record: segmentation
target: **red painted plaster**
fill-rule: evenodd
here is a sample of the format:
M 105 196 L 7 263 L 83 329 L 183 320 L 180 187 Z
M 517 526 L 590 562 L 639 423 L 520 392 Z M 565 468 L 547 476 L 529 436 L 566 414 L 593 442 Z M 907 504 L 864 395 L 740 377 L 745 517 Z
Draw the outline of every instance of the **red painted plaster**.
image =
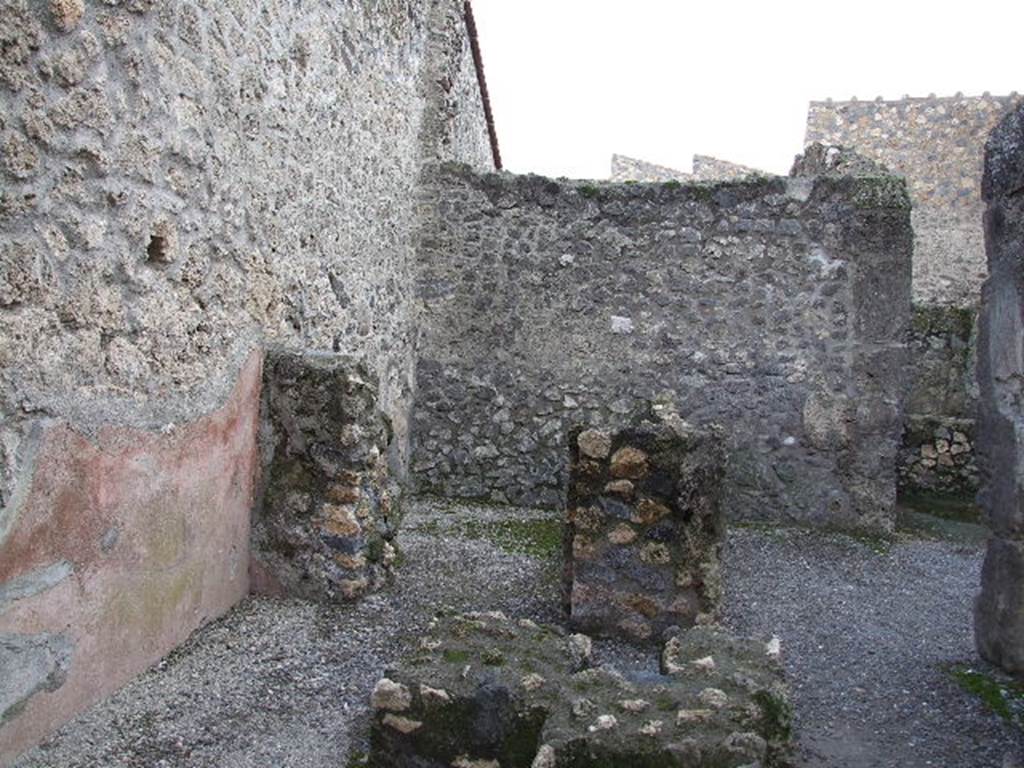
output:
M 0 582 L 66 559 L 73 566 L 73 575 L 49 591 L 17 602 L 0 615 L 0 634 L 67 633 L 75 647 L 66 682 L 55 691 L 36 694 L 20 714 L 0 730 L 0 765 L 4 765 L 90 705 L 102 699 L 163 657 L 201 624 L 225 612 L 247 593 L 250 517 L 258 459 L 257 439 L 262 356 L 255 351 L 244 365 L 228 401 L 217 411 L 164 433 L 108 426 L 92 441 L 63 423 L 49 427 L 43 437 L 28 492 L 12 531 L 0 550 Z

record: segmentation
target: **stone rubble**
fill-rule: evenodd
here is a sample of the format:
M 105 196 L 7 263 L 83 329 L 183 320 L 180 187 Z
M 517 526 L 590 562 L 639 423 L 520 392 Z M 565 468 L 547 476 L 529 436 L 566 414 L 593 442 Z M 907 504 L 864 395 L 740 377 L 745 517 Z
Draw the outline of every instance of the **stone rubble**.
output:
M 785 765 L 790 749 L 791 712 L 780 662 L 764 642 L 734 638 L 717 627 L 697 627 L 674 635 L 664 647 L 662 673 L 626 676 L 609 667 L 577 667 L 573 646 L 581 642 L 560 629 L 510 619 L 500 612 L 446 616 L 436 619 L 415 650 L 379 680 L 370 699 L 373 711 L 369 765 L 375 768 L 593 768 L 628 765 L 643 768 L 731 768 L 754 765 L 768 767 Z M 695 663 L 714 654 L 715 665 Z

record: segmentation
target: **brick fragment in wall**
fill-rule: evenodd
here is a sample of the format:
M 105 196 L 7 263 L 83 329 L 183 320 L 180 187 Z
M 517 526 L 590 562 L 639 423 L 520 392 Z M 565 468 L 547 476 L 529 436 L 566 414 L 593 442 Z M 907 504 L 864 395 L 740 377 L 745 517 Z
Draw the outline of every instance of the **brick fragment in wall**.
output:
M 264 455 L 264 487 L 253 520 L 252 543 L 256 589 L 330 600 L 352 600 L 384 585 L 391 576 L 396 550 L 393 541 L 399 518 L 399 487 L 391 479 L 387 460 L 392 433 L 389 421 L 380 410 L 378 384 L 364 363 L 338 355 L 300 353 L 276 350 L 269 353 L 265 362 L 261 438 Z
M 721 494 L 726 459 L 722 429 L 716 427 L 700 428 L 683 421 L 671 401 L 656 401 L 615 430 L 575 428 L 569 432 L 570 466 L 566 508 L 564 600 L 570 624 L 583 633 L 624 637 L 632 641 L 657 642 L 669 627 L 684 627 L 713 620 L 721 596 L 720 553 L 724 529 Z

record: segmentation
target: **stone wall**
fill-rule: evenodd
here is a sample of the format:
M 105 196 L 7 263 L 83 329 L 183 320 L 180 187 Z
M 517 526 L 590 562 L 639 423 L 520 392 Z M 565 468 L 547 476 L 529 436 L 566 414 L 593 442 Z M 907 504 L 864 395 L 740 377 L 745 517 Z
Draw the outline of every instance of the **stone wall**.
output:
M 489 141 L 460 2 L 456 0 L 306 3 L 177 0 L 117 2 L 0 0 L 0 431 L 0 586 L 67 561 L 75 578 L 17 602 L 14 614 L 2 614 L 3 632 L 65 633 L 70 653 L 66 675 L 45 677 L 54 692 L 15 704 L 25 712 L 0 726 L 0 762 L 164 653 L 202 620 L 227 608 L 246 589 L 247 542 L 237 534 L 248 525 L 255 443 L 250 429 L 259 398 L 259 350 L 267 339 L 287 347 L 348 353 L 366 359 L 381 384 L 382 405 L 395 427 L 393 465 L 404 470 L 414 365 L 413 266 L 418 177 L 424 160 L 455 159 L 491 168 Z M 195 452 L 207 450 L 220 476 L 197 470 L 179 496 L 151 497 L 139 479 L 155 492 L 181 482 Z M 210 425 L 225 408 L 244 414 L 235 433 Z M 114 579 L 124 605 L 91 586 L 93 579 Z M 121 644 L 108 641 L 123 626 L 134 653 L 121 657 Z M 73 590 L 82 604 L 63 616 Z
M 564 437 L 570 424 L 615 425 L 638 404 L 665 390 L 676 394 L 683 417 L 697 424 L 716 420 L 728 429 L 730 454 L 724 507 L 736 517 L 786 519 L 878 530 L 890 528 L 895 492 L 895 460 L 899 434 L 903 342 L 910 318 L 910 207 L 902 182 L 888 176 L 825 176 L 815 179 L 759 178 L 720 184 L 585 184 L 503 175 L 478 175 L 462 167 L 444 166 L 436 174 L 427 204 L 434 209 L 422 237 L 417 292 L 422 321 L 414 426 L 414 473 L 422 491 L 557 506 L 563 499 L 567 454 Z
M 750 175 L 766 173 L 757 169 L 707 155 L 694 154 L 692 161 L 692 175 L 695 179 L 711 181 L 722 180 L 736 180 Z
M 974 447 L 977 386 L 974 374 L 977 310 L 946 305 L 916 305 L 913 310 L 909 347 L 911 363 L 908 373 L 909 382 L 904 439 L 899 461 L 900 487 L 908 493 L 938 493 L 972 499 L 978 487 L 978 471 Z
M 975 628 L 977 647 L 984 658 L 1019 676 L 1024 672 L 1024 450 L 1024 409 L 1020 400 L 1024 378 L 1024 104 L 1002 120 L 987 143 L 983 192 L 987 205 L 985 225 L 989 275 L 984 287 L 980 317 L 977 372 L 980 389 L 979 446 L 984 471 L 982 505 L 992 531 L 981 575 L 981 592 L 975 605 Z
M 625 182 L 630 181 L 651 182 L 675 180 L 684 181 L 704 180 L 708 181 L 727 180 L 735 180 L 751 175 L 759 174 L 764 175 L 763 171 L 709 156 L 696 154 L 692 160 L 692 171 L 688 173 L 622 155 L 612 154 L 610 180 L 614 182 Z
M 973 449 L 977 384 L 974 378 L 974 328 L 981 285 L 986 272 L 980 191 L 983 149 L 989 131 L 1018 99 L 1016 95 L 994 97 L 987 94 L 981 97 L 910 98 L 894 101 L 811 102 L 805 139 L 847 146 L 906 177 L 913 205 L 914 248 L 913 275 L 914 322 L 910 339 L 910 385 L 904 443 L 899 456 L 900 487 L 905 493 L 941 493 L 971 498 L 978 488 L 978 473 Z
M 1018 100 L 1017 95 L 968 97 L 959 95 L 952 97 L 906 98 L 894 101 L 827 101 L 810 103 L 805 143 L 817 142 L 848 147 L 906 177 L 912 199 L 915 240 L 914 275 L 914 302 L 925 304 L 950 304 L 963 307 L 976 307 L 986 271 L 980 191 L 984 143 L 989 132 Z

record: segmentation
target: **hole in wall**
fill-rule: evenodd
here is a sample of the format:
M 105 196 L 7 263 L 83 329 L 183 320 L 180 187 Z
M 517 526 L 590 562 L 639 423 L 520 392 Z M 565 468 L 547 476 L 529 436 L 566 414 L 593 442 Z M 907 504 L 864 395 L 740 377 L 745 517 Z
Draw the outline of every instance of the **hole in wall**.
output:
M 158 263 L 167 263 L 168 259 L 168 245 L 167 238 L 161 235 L 153 234 L 150 239 L 147 249 L 147 261 Z

